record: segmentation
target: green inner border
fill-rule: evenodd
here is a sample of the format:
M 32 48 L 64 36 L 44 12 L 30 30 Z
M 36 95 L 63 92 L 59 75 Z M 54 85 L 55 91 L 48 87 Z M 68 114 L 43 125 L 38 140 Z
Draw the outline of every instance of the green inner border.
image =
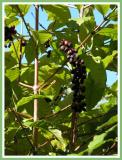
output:
M 2 113 L 2 94 L 3 96 L 2 89 L 2 84 L 3 86 L 2 77 L 2 70 L 4 66 L 2 66 L 2 2 L 25 2 L 25 1 L 17 0 L 19 1 L 13 0 L 8 1 L 10 0 L 3 1 L 1 0 L 0 7 L 1 14 L 0 15 L 0 43 L 1 41 L 0 46 L 1 50 L 0 57 L 0 87 L 1 89 L 0 96 L 1 94 L 0 99 L 1 104 L 0 111 L 1 115 L 0 126 L 1 131 L 0 134 L 0 160 L 5 159 L 12 159 L 10 160 L 17 159 L 28 159 L 32 157 L 24 158 L 18 158 L 16 155 L 15 157 L 17 158 L 3 158 L 2 155 L 2 131 L 3 133 L 2 128 L 2 118 L 3 120 Z M 40 1 L 30 0 L 26 0 L 27 3 L 28 2 L 75 2 L 73 3 L 78 2 L 96 2 L 100 3 L 105 2 L 120 2 L 120 7 L 121 9 L 122 7 L 122 3 L 121 3 L 122 1 L 120 0 L 119 1 L 113 0 L 106 0 L 108 1 L 104 0 L 100 1 L 94 0 L 76 0 L 72 1 L 68 0 L 44 0 L 46 1 L 42 0 Z M 90 157 L 88 158 L 89 157 L 83 158 L 85 157 L 71 158 L 73 157 L 69 158 L 69 157 L 60 158 L 56 157 L 58 158 L 46 158 L 47 160 L 52 159 L 58 160 L 62 159 L 66 160 L 77 159 L 92 159 L 101 160 L 102 158 L 101 157 L 99 158 Z M 122 159 L 122 152 L 120 152 L 120 158 L 103 158 L 103 159 L 110 160 L 108 159 L 112 160 L 115 160 Z M 122 25 L 120 21 L 120 38 L 120 40 L 122 36 L 121 27 Z M 122 11 L 120 8 L 120 20 L 121 20 L 122 15 Z M 120 92 L 122 88 L 121 81 L 122 81 L 120 77 Z M 35 159 L 44 159 L 44 157 L 36 158 L 37 157 L 31 159 L 37 160 Z M 121 136 L 120 137 L 120 146 L 122 145 Z M 120 42 L 120 51 L 122 50 L 122 46 Z M 122 62 L 122 56 L 120 56 L 120 60 L 118 61 Z M 120 63 L 120 68 L 118 69 L 122 68 L 122 63 Z M 120 116 L 120 121 L 122 121 L 122 116 Z M 120 114 L 122 109 L 120 106 Z M 122 100 L 120 100 L 120 105 L 122 102 Z M 120 133 L 122 133 L 122 129 L 121 128 Z M 121 146 L 120 148 L 117 149 L 120 150 L 121 150 Z M 120 76 L 121 74 L 121 69 L 120 71 Z

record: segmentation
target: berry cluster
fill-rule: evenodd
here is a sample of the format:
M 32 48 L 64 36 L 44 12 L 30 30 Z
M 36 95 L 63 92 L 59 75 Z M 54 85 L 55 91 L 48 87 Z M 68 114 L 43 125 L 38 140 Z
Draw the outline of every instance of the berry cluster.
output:
M 17 34 L 16 33 L 15 26 L 9 27 L 5 26 L 5 41 L 9 40 L 12 41 L 13 39 L 13 35 Z
M 85 88 L 84 81 L 86 78 L 86 67 L 84 63 L 84 60 L 79 58 L 79 57 L 76 56 L 77 51 L 76 50 L 72 48 L 72 43 L 68 41 L 63 39 L 63 41 L 62 39 L 59 45 L 60 46 L 60 50 L 65 52 L 68 60 L 73 67 L 72 71 L 70 72 L 73 74 L 72 85 L 72 90 L 74 91 L 73 95 L 73 99 L 72 110 L 79 113 L 79 112 L 83 111 L 86 111 L 86 106 L 85 97 L 84 92 L 85 94 Z

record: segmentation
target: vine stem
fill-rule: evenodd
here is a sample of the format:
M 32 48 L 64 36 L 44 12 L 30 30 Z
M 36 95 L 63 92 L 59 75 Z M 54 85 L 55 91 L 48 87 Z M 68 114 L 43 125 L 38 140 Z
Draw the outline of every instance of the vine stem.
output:
M 35 67 L 34 76 L 34 87 L 35 85 L 34 90 L 34 94 L 35 96 L 38 92 L 38 87 L 35 86 L 38 86 L 38 48 L 37 46 L 35 53 L 35 58 L 34 63 L 35 61 L 34 65 L 35 65 L 34 69 Z M 34 127 L 33 130 L 33 144 L 35 148 L 35 153 L 32 154 L 36 155 L 37 154 L 38 142 L 38 128 Z M 38 119 L 38 99 L 34 99 L 34 110 L 33 117 L 35 123 Z M 37 4 L 35 7 L 35 16 L 36 14 L 35 23 L 35 30 L 38 31 L 39 14 L 39 7 Z
M 77 113 L 73 111 L 72 113 L 71 126 L 71 137 L 70 148 L 70 152 L 73 152 L 75 148 L 76 141 L 77 137 L 77 120 L 78 116 L 77 118 Z

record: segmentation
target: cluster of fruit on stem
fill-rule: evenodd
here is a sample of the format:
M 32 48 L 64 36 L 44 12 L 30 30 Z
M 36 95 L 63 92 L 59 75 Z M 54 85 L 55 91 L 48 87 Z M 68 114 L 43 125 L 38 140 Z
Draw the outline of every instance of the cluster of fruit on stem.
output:
M 8 41 L 9 40 L 8 46 L 6 43 L 5 48 L 9 47 L 8 48 L 12 47 L 11 46 L 11 41 L 13 41 L 14 34 L 15 36 L 17 32 L 17 30 L 16 32 L 15 26 L 10 26 L 12 27 L 5 26 L 5 41 Z M 26 45 L 26 41 L 24 40 L 23 40 L 21 45 L 24 46 Z
M 82 111 L 86 111 L 86 105 L 85 92 L 85 88 L 84 81 L 86 78 L 86 67 L 83 59 L 81 59 L 78 55 L 77 57 L 77 53 L 76 50 L 72 47 L 72 43 L 64 39 L 62 40 L 61 41 L 59 45 L 60 46 L 60 50 L 66 53 L 67 58 L 69 62 L 72 66 L 72 70 L 71 72 L 73 76 L 72 81 L 73 98 L 72 109 L 74 112 L 78 112 L 78 113 Z
M 15 26 L 10 27 L 6 26 L 5 27 L 5 41 L 9 40 L 12 41 L 13 39 L 13 35 L 17 34 L 16 33 Z

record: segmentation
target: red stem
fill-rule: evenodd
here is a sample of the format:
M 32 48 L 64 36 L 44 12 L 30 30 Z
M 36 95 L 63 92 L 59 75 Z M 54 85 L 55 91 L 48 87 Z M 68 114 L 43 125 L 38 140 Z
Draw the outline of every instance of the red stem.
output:
M 70 148 L 70 152 L 73 152 L 75 150 L 75 146 L 77 137 L 77 113 L 76 112 L 72 112 L 72 118 L 71 123 L 72 121 L 71 126 L 71 137 Z
M 35 86 L 38 86 L 38 46 L 35 52 L 35 61 L 34 59 L 35 63 L 35 67 L 34 78 L 34 94 L 37 94 L 38 92 L 38 87 Z M 36 152 L 38 145 L 38 128 L 35 128 L 34 126 L 33 131 L 33 143 L 35 147 L 35 154 L 37 154 Z M 35 123 L 38 119 L 38 99 L 34 99 L 34 110 L 33 117 Z M 38 30 L 39 15 L 39 7 L 37 4 L 35 7 L 36 20 L 35 18 L 36 22 L 35 20 L 35 28 L 37 32 Z

